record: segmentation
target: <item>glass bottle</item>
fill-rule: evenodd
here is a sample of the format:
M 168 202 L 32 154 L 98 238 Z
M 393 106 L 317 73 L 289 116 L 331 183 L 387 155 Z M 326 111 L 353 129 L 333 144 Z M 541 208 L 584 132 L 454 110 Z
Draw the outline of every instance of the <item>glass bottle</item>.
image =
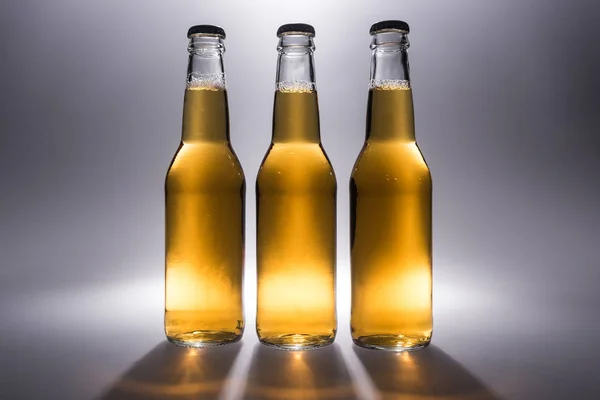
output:
M 336 332 L 335 276 L 336 252 L 336 180 L 333 169 L 321 144 L 320 136 L 318 104 L 314 73 L 314 27 L 304 24 L 288 24 L 279 28 L 278 62 L 274 108 L 272 142 L 259 170 L 256 184 L 257 206 L 257 262 L 258 284 L 257 333 L 262 343 L 279 347 L 297 349 L 313 348 L 333 343 Z
M 245 180 L 243 171 L 230 143 L 228 105 L 223 60 L 225 32 L 221 28 L 209 25 L 200 25 L 189 28 L 189 60 L 184 105 L 181 142 L 168 171 L 165 184 L 166 204 L 166 242 L 165 331 L 168 339 L 178 344 L 196 347 L 218 345 L 237 341 L 241 338 L 244 327 L 242 296 L 244 254 Z
M 365 347 L 398 351 L 428 346 L 432 333 L 432 182 L 429 169 L 415 140 L 413 105 L 407 54 L 409 26 L 403 21 L 382 21 L 371 26 L 372 43 L 371 72 L 367 116 L 366 140 L 352 172 L 350 183 L 351 213 L 351 273 L 352 289 L 351 332 L 355 344 Z

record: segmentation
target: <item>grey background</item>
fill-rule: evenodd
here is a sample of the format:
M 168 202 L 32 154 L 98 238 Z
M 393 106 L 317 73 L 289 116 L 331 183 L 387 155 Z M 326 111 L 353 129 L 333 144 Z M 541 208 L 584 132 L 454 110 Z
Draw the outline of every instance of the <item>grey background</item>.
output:
M 403 398 L 600 399 L 599 249 L 600 94 L 600 7 L 594 0 L 560 1 L 368 1 L 305 0 L 301 2 L 251 1 L 4 1 L 0 2 L 0 257 L 0 395 L 3 399 L 174 398 L 179 384 L 197 398 L 259 398 L 273 392 L 281 398 L 322 398 L 334 392 L 340 398 Z M 349 340 L 348 185 L 350 170 L 363 142 L 370 53 L 368 27 L 381 19 L 404 19 L 412 26 L 410 54 L 418 140 L 432 171 L 434 182 L 435 347 L 422 353 L 400 356 L 360 351 Z M 316 68 L 324 146 L 336 170 L 339 185 L 338 344 L 326 353 L 270 353 L 255 344 L 254 179 L 270 138 L 278 25 L 299 20 L 316 26 Z M 163 180 L 179 140 L 186 62 L 186 29 L 196 23 L 215 23 L 227 30 L 225 67 L 228 79 L 232 142 L 245 170 L 248 183 L 246 301 L 248 330 L 241 344 L 232 350 L 186 353 L 162 343 L 163 261 Z M 347 389 L 328 393 L 329 384 Z

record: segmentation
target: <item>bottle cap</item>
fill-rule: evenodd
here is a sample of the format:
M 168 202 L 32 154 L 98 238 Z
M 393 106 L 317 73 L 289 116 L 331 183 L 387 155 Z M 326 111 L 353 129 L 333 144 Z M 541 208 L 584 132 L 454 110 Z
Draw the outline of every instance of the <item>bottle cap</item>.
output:
M 224 39 L 227 37 L 223 28 L 213 25 L 196 25 L 189 28 L 187 35 L 188 38 L 195 34 L 213 35 L 218 36 Z
M 315 35 L 315 31 L 314 27 L 308 24 L 302 23 L 292 23 L 286 24 L 281 26 L 277 31 L 277 37 L 280 37 L 286 34 L 303 34 L 314 37 Z
M 409 33 L 410 31 L 409 25 L 406 22 L 398 20 L 388 20 L 382 21 L 376 23 L 371 26 L 370 31 L 371 35 L 384 31 L 398 31 L 406 33 Z

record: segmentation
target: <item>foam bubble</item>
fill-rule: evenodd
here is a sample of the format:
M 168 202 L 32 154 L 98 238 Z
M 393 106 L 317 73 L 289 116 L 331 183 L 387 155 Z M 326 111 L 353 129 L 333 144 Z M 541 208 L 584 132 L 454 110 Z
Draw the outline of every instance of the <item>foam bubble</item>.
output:
M 287 93 L 308 93 L 316 91 L 316 86 L 314 82 L 312 82 L 301 80 L 292 80 L 290 81 L 286 81 L 278 82 L 276 88 L 277 91 Z
M 200 90 L 226 90 L 226 81 L 224 73 L 203 73 L 193 72 L 188 75 L 187 84 L 187 89 Z
M 410 81 L 406 80 L 382 79 L 372 79 L 369 83 L 369 89 L 386 90 L 408 90 L 411 88 Z

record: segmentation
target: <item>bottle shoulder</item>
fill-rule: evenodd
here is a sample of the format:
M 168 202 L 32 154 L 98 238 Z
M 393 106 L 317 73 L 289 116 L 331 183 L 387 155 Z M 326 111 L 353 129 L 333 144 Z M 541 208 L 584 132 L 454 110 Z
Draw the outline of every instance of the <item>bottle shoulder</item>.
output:
M 336 177 L 332 166 L 325 152 L 320 143 L 276 143 L 271 145 L 260 167 L 257 178 L 257 186 L 268 186 L 298 190 L 311 188 L 336 189 Z
M 351 179 L 356 185 L 373 186 L 381 185 L 390 187 L 405 186 L 414 184 L 423 185 L 431 185 L 431 174 L 423 156 L 416 142 L 386 141 L 371 142 L 367 141 L 363 147 L 356 161 L 351 174 Z
M 167 172 L 166 185 L 174 188 L 181 185 L 200 188 L 237 186 L 244 185 L 245 179 L 244 173 L 238 158 L 228 142 L 202 142 L 200 143 L 182 143 L 177 151 Z

